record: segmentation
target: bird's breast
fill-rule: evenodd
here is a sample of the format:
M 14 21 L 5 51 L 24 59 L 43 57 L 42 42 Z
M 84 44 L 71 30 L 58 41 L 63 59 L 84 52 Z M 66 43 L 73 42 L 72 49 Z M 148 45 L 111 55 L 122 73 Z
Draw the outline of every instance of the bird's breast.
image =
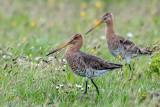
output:
M 69 65 L 72 70 L 76 70 L 77 68 L 76 58 L 75 55 L 71 54 L 70 55 L 66 54 L 66 59 Z
M 118 41 L 117 40 L 113 38 L 109 38 L 108 40 L 107 38 L 107 46 L 109 50 L 116 50 L 118 47 Z

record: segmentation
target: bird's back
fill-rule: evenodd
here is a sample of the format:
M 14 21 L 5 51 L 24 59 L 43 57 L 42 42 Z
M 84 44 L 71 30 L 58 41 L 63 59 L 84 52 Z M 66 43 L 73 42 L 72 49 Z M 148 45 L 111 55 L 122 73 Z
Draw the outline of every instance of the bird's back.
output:
M 117 57 L 119 54 L 122 58 L 129 57 L 135 57 L 139 55 L 145 55 L 150 54 L 148 55 L 152 54 L 152 51 L 146 50 L 145 50 L 141 48 L 131 41 L 125 38 L 118 35 L 116 35 L 116 38 L 118 39 L 114 40 L 116 41 L 112 40 L 117 43 L 114 43 L 114 44 L 110 42 L 107 42 L 108 48 L 111 54 Z M 112 41 L 111 39 L 110 41 Z
M 119 64 L 110 63 L 94 55 L 88 54 L 80 51 L 81 56 L 83 57 L 84 61 L 87 65 L 88 66 L 89 66 L 94 69 L 97 70 L 103 70 L 107 69 L 112 70 L 113 69 L 120 68 L 123 66 Z
M 93 78 L 91 77 L 96 77 L 104 75 L 114 69 L 120 68 L 123 66 L 119 64 L 110 63 L 106 61 L 105 61 L 98 57 L 93 55 L 89 54 L 79 51 L 75 52 L 69 54 L 67 51 L 66 58 L 66 59 L 70 67 L 75 74 L 85 77 L 88 77 Z

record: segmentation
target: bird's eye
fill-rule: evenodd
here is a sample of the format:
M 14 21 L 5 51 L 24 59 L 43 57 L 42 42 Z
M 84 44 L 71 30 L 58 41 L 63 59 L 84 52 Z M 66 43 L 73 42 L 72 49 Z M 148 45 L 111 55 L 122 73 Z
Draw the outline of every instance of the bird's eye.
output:
M 77 37 L 73 38 L 75 39 L 79 38 Z

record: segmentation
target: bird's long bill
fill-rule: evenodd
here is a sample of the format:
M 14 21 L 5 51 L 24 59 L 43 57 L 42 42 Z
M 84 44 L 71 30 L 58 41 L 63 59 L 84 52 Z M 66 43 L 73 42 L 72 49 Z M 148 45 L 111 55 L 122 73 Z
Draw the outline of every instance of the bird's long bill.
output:
M 47 56 L 63 48 L 69 45 L 70 45 L 70 41 L 66 43 L 59 48 L 51 52 L 46 55 Z
M 91 31 L 97 27 L 102 24 L 103 21 L 101 19 L 97 24 L 86 33 L 87 34 Z

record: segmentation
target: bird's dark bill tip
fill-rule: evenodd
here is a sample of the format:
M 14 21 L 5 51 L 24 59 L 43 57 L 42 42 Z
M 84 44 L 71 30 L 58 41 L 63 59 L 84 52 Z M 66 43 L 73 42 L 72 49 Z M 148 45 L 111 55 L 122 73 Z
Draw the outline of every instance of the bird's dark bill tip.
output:
M 91 31 L 93 30 L 91 29 L 85 34 L 87 34 Z
M 51 54 L 49 53 L 45 56 L 49 56 Z
M 46 55 L 46 56 L 50 56 L 49 55 L 54 53 L 58 50 L 55 50 L 51 52 Z

